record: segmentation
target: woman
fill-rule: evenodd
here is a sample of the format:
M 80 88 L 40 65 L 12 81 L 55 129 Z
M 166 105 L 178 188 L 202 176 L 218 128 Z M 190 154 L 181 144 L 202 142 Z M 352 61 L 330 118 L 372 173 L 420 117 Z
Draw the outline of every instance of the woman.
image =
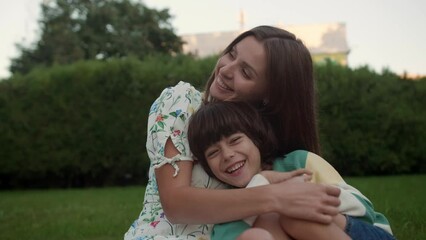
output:
M 333 187 L 299 182 L 283 182 L 250 189 L 220 189 L 225 187 L 207 175 L 199 164 L 193 162 L 186 135 L 189 116 L 204 102 L 213 101 L 232 101 L 237 100 L 251 102 L 258 106 L 271 123 L 278 138 L 280 155 L 298 149 L 304 149 L 315 153 L 319 151 L 315 114 L 315 102 L 312 60 L 306 46 L 292 34 L 284 30 L 268 26 L 259 26 L 241 34 L 225 49 L 207 83 L 205 92 L 202 94 L 187 83 L 180 82 L 176 86 L 165 89 L 151 107 L 148 125 L 147 151 L 151 161 L 149 177 L 144 200 L 144 209 L 125 235 L 125 239 L 210 239 L 211 224 L 236 220 L 256 215 L 275 213 L 291 217 L 322 223 L 329 223 L 337 212 L 339 190 Z

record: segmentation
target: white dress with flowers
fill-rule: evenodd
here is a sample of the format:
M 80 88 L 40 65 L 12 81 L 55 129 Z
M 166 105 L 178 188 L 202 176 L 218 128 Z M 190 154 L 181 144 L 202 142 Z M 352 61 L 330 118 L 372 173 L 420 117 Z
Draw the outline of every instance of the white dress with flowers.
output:
M 208 224 L 197 225 L 179 224 L 173 224 L 168 221 L 165 215 L 160 202 L 158 189 L 156 181 L 154 169 L 162 166 L 165 164 L 171 164 L 175 169 L 175 175 L 179 174 L 179 169 L 176 163 L 178 161 L 192 161 L 191 153 L 189 147 L 187 136 L 188 119 L 200 106 L 202 98 L 201 93 L 189 84 L 184 82 L 179 82 L 176 86 L 165 89 L 151 107 L 148 122 L 147 152 L 151 162 L 149 172 L 149 179 L 146 188 L 143 209 L 138 218 L 130 227 L 123 238 L 126 240 L 135 240 L 186 239 L 205 240 L 210 239 L 212 225 Z M 205 172 L 199 164 L 194 164 L 191 186 L 202 188 L 223 188 L 224 186 L 214 179 L 210 178 Z M 168 158 L 164 157 L 164 148 L 166 141 L 169 137 L 181 154 L 172 158 Z

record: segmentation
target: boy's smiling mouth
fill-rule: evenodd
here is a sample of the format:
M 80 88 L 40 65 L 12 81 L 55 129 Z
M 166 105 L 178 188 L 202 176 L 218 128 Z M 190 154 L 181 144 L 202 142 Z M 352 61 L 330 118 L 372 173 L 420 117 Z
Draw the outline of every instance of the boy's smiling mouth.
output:
M 231 174 L 236 171 L 243 167 L 245 165 L 246 161 L 244 160 L 242 161 L 240 161 L 234 164 L 228 168 L 227 167 L 226 172 Z

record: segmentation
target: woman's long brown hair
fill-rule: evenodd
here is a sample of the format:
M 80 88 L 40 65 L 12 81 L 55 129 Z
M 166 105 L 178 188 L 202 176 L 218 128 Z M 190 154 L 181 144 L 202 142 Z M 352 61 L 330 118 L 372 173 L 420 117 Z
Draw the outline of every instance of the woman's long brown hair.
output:
M 279 153 L 284 154 L 299 149 L 307 150 L 315 153 L 320 154 L 320 150 L 316 116 L 316 101 L 312 59 L 308 50 L 301 40 L 296 38 L 294 34 L 279 28 L 268 26 L 260 26 L 252 29 L 241 34 L 223 51 L 222 56 L 227 53 L 239 42 L 246 37 L 253 36 L 264 45 L 267 58 L 267 63 L 266 78 L 269 82 L 269 88 L 266 94 L 267 104 L 259 104 L 262 113 L 270 122 L 278 139 L 279 145 Z M 215 78 L 214 70 L 206 85 L 205 90 L 204 101 L 206 102 L 211 100 L 209 89 Z

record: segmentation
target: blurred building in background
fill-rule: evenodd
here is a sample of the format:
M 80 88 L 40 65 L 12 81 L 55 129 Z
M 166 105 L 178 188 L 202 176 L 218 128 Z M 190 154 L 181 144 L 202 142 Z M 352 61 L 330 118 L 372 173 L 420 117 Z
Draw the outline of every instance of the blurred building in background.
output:
M 327 24 L 293 25 L 289 25 L 277 24 L 276 26 L 294 33 L 299 39 L 301 39 L 308 48 L 311 53 L 314 62 L 320 63 L 328 59 L 342 65 L 348 65 L 348 55 L 350 51 L 348 45 L 346 35 L 346 27 L 344 23 L 329 23 Z M 199 57 L 205 57 L 211 55 L 218 54 L 239 34 L 243 31 L 243 27 L 238 31 L 216 32 L 193 34 L 189 34 L 181 36 L 185 43 L 183 47 L 185 53 L 191 53 Z

